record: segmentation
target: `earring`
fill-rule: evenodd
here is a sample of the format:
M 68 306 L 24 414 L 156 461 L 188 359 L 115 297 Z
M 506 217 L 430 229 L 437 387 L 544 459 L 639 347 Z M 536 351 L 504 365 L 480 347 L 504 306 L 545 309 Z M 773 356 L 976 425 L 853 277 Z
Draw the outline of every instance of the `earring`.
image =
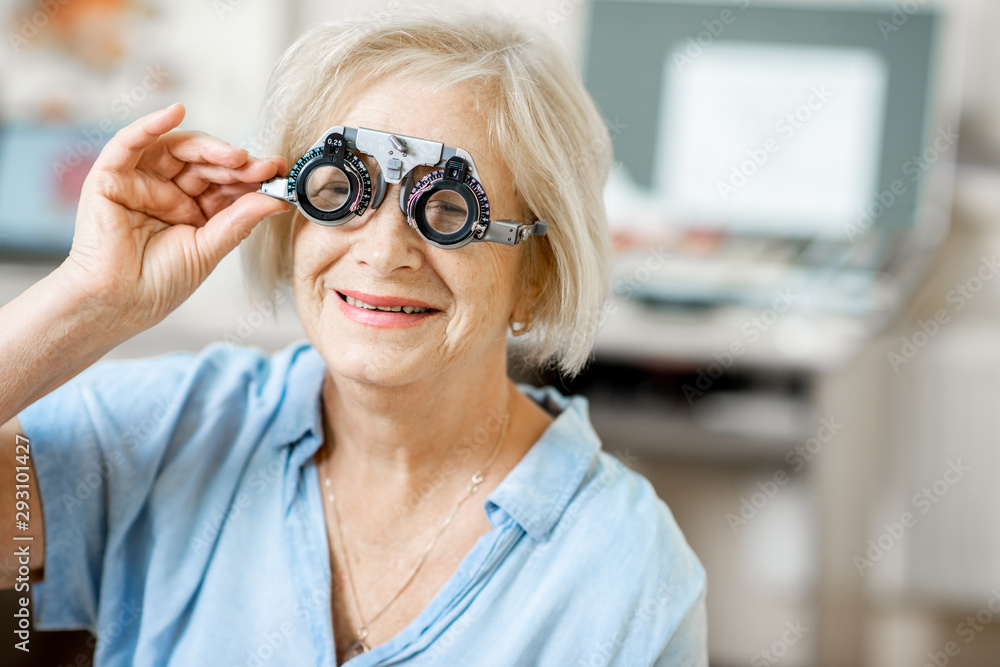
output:
M 516 323 L 514 319 L 514 315 L 512 314 L 509 321 L 509 325 L 513 336 L 521 336 L 528 332 L 532 323 L 532 319 L 530 318 L 525 321 L 521 322 L 519 327 L 514 326 Z

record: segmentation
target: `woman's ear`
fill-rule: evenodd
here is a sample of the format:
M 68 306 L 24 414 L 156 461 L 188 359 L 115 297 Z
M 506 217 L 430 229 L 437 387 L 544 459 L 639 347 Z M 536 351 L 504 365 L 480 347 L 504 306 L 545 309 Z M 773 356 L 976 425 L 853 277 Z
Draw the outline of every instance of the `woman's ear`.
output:
M 528 283 L 522 287 L 520 295 L 513 309 L 512 314 L 514 320 L 520 322 L 526 322 L 534 319 L 534 315 L 535 307 L 538 301 L 538 286 Z
M 514 335 L 520 335 L 526 332 L 531 326 L 537 314 L 537 305 L 540 299 L 541 287 L 537 280 L 536 272 L 526 253 L 524 254 L 518 274 L 520 277 L 518 295 L 511 315 L 510 327 Z

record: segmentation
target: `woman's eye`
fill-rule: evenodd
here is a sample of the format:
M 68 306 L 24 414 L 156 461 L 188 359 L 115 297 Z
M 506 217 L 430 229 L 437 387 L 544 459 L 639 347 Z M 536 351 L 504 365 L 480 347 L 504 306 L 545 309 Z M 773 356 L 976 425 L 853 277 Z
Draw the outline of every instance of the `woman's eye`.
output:
M 433 202 L 428 206 L 428 210 L 434 212 L 444 214 L 465 214 L 465 209 L 453 205 L 441 202 Z
M 340 183 L 329 183 L 322 186 L 316 190 L 309 193 L 309 197 L 315 197 L 335 195 L 347 197 L 350 191 L 348 186 Z

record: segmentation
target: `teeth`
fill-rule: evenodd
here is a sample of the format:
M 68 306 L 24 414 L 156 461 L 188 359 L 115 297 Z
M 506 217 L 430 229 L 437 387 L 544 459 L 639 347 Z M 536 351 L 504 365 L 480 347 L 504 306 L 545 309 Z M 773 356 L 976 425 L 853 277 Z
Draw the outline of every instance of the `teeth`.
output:
M 371 310 L 375 310 L 387 312 L 404 312 L 408 314 L 413 313 L 420 313 L 427 312 L 428 308 L 419 307 L 401 306 L 383 307 L 379 307 L 371 305 L 356 299 L 350 296 L 345 295 L 346 302 L 351 305 Z

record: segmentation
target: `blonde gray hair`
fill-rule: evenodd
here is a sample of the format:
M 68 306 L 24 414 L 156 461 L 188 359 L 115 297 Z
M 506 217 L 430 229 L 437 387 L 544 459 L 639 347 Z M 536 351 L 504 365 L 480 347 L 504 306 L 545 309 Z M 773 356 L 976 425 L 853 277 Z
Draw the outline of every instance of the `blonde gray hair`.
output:
M 549 38 L 509 18 L 491 14 L 405 12 L 373 21 L 319 25 L 309 30 L 287 49 L 271 75 L 260 128 L 266 154 L 282 155 L 292 164 L 315 140 L 319 127 L 359 86 L 386 77 L 402 77 L 433 89 L 470 81 L 486 92 L 490 144 L 505 160 L 528 222 L 537 218 L 549 223 L 546 237 L 530 237 L 524 247 L 522 287 L 529 302 L 521 316 L 531 325 L 514 348 L 515 358 L 531 368 L 554 367 L 569 377 L 578 373 L 588 361 L 607 288 L 611 246 L 602 194 L 612 159 L 609 131 L 567 55 Z M 290 280 L 293 211 L 264 220 L 243 244 L 242 256 L 247 280 L 256 293 L 267 294 Z

